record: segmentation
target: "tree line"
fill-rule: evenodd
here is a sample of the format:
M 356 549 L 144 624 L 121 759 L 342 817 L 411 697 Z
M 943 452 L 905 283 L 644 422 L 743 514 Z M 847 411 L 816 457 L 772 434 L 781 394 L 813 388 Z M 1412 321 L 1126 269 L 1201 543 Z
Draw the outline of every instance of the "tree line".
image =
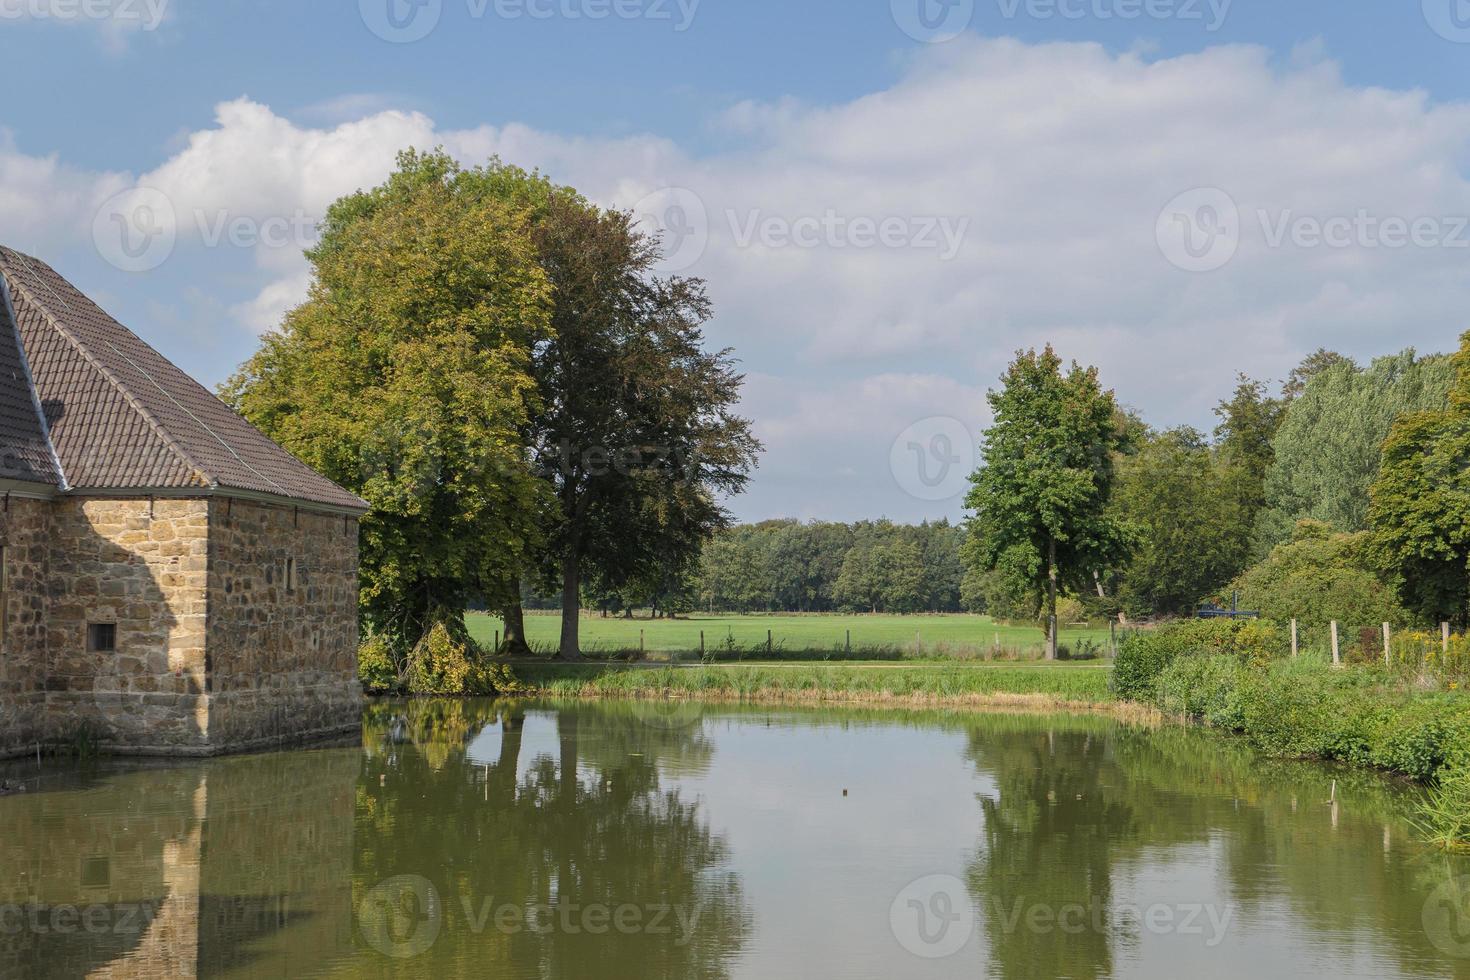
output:
M 508 649 L 525 650 L 521 613 L 522 583 L 565 596 L 561 656 L 579 655 L 578 609 L 582 592 L 632 589 L 698 565 L 704 541 L 731 521 L 718 500 L 743 489 L 760 447 L 735 408 L 743 382 L 730 351 L 707 348 L 701 328 L 713 314 L 702 280 L 655 274 L 662 244 L 637 229 L 631 214 L 598 208 L 571 188 L 498 161 L 466 169 L 444 153 L 407 151 L 384 185 L 340 198 L 328 211 L 318 244 L 306 254 L 313 270 L 310 293 L 221 391 L 222 397 L 278 443 L 372 505 L 361 524 L 361 617 L 368 634 L 388 644 L 400 662 L 438 627 L 467 639 L 463 613 L 473 603 L 504 615 Z
M 989 397 L 995 418 L 981 445 L 982 463 L 973 480 L 965 558 L 993 610 L 1005 607 L 1034 613 L 1053 626 L 1058 598 L 1069 595 L 1095 613 L 1125 618 L 1188 613 L 1200 603 L 1238 591 L 1247 605 L 1288 618 L 1308 614 L 1369 623 L 1414 619 L 1465 625 L 1470 597 L 1470 469 L 1470 337 L 1467 333 L 1458 355 L 1420 357 L 1411 349 L 1361 365 L 1339 354 L 1321 349 L 1305 359 L 1278 388 L 1245 376 L 1215 410 L 1219 422 L 1210 434 L 1186 427 L 1154 429 L 1102 387 L 1096 369 L 1064 364 L 1051 348 L 1021 352 Z

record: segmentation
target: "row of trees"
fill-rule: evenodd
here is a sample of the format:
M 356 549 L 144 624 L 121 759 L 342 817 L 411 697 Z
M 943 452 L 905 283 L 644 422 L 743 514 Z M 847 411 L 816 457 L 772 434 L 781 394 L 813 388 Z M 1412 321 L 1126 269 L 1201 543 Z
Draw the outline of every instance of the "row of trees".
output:
M 742 526 L 720 535 L 706 550 L 700 569 L 689 584 L 692 599 L 702 609 L 728 611 L 816 612 L 847 611 L 892 613 L 953 612 L 962 609 L 961 589 L 965 571 L 960 553 L 965 531 L 944 521 L 909 527 L 885 521 L 850 523 L 770 521 Z
M 579 652 L 577 607 L 583 587 L 604 591 L 630 588 L 697 565 L 703 543 L 729 520 L 718 499 L 743 488 L 760 446 L 735 410 L 742 382 L 729 351 L 706 350 L 701 327 L 712 314 L 701 280 L 654 275 L 660 243 L 639 231 L 628 213 L 600 209 L 572 189 L 499 162 L 467 170 L 444 154 L 408 152 L 384 185 L 342 198 L 329 209 L 319 245 L 307 253 L 314 273 L 310 295 L 222 390 L 224 399 L 294 454 L 372 504 L 361 528 L 364 624 L 402 655 L 438 623 L 463 637 L 463 611 L 474 602 L 504 613 L 509 646 L 521 646 L 521 585 L 528 579 L 567 597 L 560 652 L 570 658 Z
M 972 580 L 987 590 L 992 611 L 1004 605 L 1040 613 L 1050 623 L 1057 595 L 1068 591 L 1112 615 L 1183 614 L 1205 599 L 1238 589 L 1256 607 L 1291 605 L 1300 612 L 1324 604 L 1374 617 L 1466 623 L 1470 586 L 1470 338 L 1468 333 L 1458 356 L 1419 357 L 1411 350 L 1376 360 L 1366 368 L 1324 349 L 1307 358 L 1274 395 L 1268 385 L 1242 376 L 1232 396 L 1217 407 L 1218 425 L 1210 435 L 1188 428 L 1153 430 L 1100 386 L 1095 369 L 1064 365 L 1053 350 L 1021 352 L 990 399 L 996 421 L 987 432 L 968 505 L 975 511 L 964 552 Z

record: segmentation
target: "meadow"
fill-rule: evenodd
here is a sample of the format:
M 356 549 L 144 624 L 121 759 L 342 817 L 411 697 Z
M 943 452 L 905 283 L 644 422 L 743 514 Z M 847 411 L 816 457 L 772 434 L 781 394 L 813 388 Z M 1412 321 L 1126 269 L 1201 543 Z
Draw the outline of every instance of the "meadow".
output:
M 676 620 L 608 617 L 584 613 L 581 623 L 582 652 L 590 656 L 643 649 L 651 654 L 697 654 L 702 645 L 708 655 L 720 658 L 759 659 L 768 652 L 782 659 L 808 654 L 818 658 L 846 655 L 850 646 L 853 656 L 882 659 L 1030 659 L 1042 655 L 1044 636 L 1040 626 L 999 624 L 987 616 L 960 614 L 928 615 L 863 615 L 809 614 L 725 615 L 693 614 Z M 554 653 L 560 633 L 560 614 L 526 613 L 527 640 L 535 651 Z M 1075 654 L 1104 654 L 1110 633 L 1104 628 L 1063 628 L 1061 644 Z M 466 617 L 471 636 L 484 645 L 492 644 L 503 625 L 498 618 L 473 612 Z

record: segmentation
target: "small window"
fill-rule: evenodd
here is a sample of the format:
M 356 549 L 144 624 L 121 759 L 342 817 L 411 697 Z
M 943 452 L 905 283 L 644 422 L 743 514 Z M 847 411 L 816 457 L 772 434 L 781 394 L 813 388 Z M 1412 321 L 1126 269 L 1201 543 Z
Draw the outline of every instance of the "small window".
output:
M 294 558 L 287 558 L 286 563 L 285 586 L 287 592 L 296 592 L 298 581 L 297 563 Z
M 93 652 L 111 652 L 116 650 L 116 623 L 93 623 L 88 625 L 88 651 Z

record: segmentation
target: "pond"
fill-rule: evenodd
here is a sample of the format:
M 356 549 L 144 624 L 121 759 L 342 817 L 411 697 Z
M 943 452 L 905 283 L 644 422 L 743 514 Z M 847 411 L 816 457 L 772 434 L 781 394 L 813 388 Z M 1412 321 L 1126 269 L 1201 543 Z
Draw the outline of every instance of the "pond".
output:
M 673 703 L 427 702 L 376 703 L 366 713 L 361 743 L 182 764 L 103 763 L 74 769 L 13 762 L 0 776 L 27 787 L 0 802 L 0 976 L 185 976 L 601 978 L 1214 977 L 1470 977 L 1470 863 L 1418 846 L 1409 822 L 1415 792 L 1369 774 L 1262 760 L 1237 742 L 1186 728 L 1140 729 L 1101 717 L 699 706 Z

